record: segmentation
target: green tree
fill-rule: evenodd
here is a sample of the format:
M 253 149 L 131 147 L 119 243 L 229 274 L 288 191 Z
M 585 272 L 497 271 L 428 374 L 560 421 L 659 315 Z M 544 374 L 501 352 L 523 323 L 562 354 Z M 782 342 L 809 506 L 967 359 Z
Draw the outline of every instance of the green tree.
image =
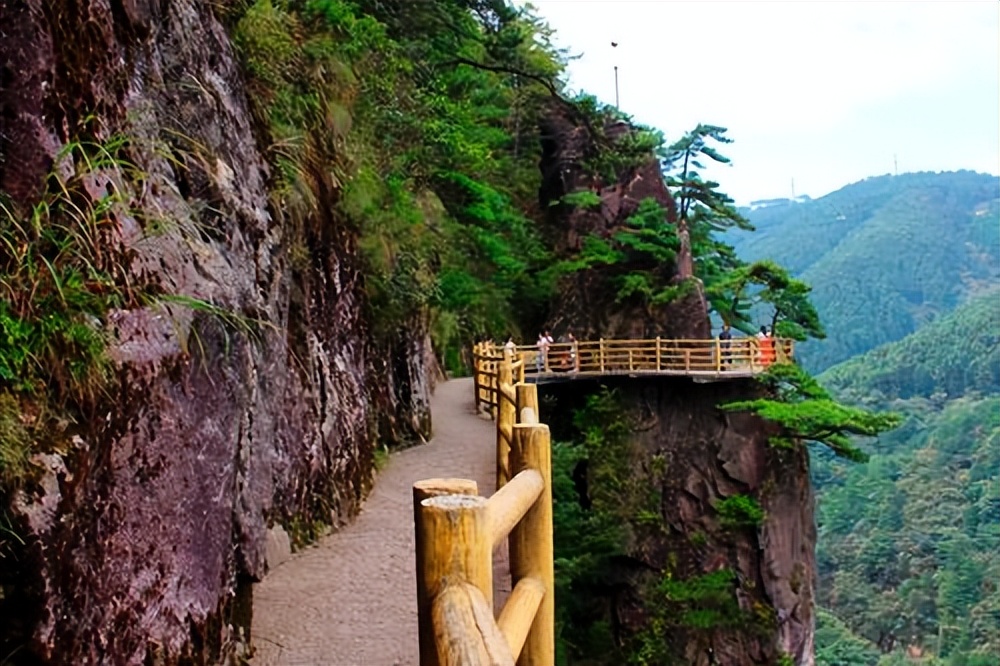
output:
M 900 425 L 902 417 L 894 413 L 879 413 L 838 403 L 814 378 L 796 364 L 776 364 L 757 378 L 766 386 L 773 397 L 727 403 L 721 407 L 728 411 L 750 411 L 781 427 L 783 433 L 770 439 L 773 445 L 791 447 L 799 440 L 812 441 L 826 445 L 839 456 L 861 462 L 868 460 L 868 455 L 851 442 L 852 436 L 875 437 Z
M 752 331 L 752 312 L 769 311 L 771 329 L 775 335 L 803 341 L 808 337 L 825 338 L 825 333 L 816 310 L 809 298 L 811 287 L 802 281 L 791 277 L 786 269 L 771 260 L 764 260 L 739 266 L 714 283 L 709 290 L 709 296 L 724 320 L 746 332 Z
M 875 666 L 879 659 L 880 654 L 876 646 L 869 641 L 855 635 L 841 619 L 829 611 L 822 608 L 817 608 L 815 641 L 816 645 L 816 666 Z
M 667 185 L 671 188 L 677 205 L 679 250 L 678 255 L 678 277 L 683 280 L 695 275 L 695 256 L 702 256 L 703 268 L 717 268 L 724 272 L 725 268 L 734 268 L 738 263 L 732 248 L 714 239 L 713 233 L 734 227 L 752 231 L 752 225 L 739 213 L 730 197 L 718 190 L 720 183 L 702 178 L 701 172 L 705 167 L 704 158 L 723 164 L 730 164 L 730 159 L 719 152 L 711 143 L 727 144 L 733 141 L 726 136 L 727 128 L 699 123 L 696 127 L 661 153 L 661 164 Z

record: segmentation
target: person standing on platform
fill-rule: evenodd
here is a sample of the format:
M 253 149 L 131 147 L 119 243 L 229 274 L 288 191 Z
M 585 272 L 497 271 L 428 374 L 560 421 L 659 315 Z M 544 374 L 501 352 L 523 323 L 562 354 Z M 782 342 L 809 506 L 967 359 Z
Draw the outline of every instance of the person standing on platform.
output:
M 731 348 L 732 334 L 728 323 L 724 323 L 722 330 L 719 334 L 721 357 L 721 365 L 728 366 L 732 363 Z

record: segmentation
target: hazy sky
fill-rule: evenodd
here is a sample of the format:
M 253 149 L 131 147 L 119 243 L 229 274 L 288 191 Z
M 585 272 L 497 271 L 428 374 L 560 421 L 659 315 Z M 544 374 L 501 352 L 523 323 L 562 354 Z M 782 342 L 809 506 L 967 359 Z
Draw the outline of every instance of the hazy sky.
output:
M 615 103 L 614 66 L 618 65 L 620 106 L 637 121 L 659 128 L 671 142 L 700 122 L 726 126 L 734 143 L 724 148 L 734 165 L 709 172 L 737 202 L 791 195 L 793 177 L 795 193 L 817 197 L 869 176 L 900 171 L 969 169 L 1000 174 L 1000 5 L 997 1 L 902 2 L 786 0 L 782 2 L 647 0 L 530 0 L 538 13 L 556 30 L 556 44 L 581 57 L 569 63 L 569 86 Z

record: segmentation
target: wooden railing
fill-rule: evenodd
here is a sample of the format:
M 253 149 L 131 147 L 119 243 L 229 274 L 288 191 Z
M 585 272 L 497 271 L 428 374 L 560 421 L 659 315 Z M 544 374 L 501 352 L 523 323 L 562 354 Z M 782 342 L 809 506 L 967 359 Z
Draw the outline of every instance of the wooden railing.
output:
M 544 357 L 536 345 L 517 345 L 514 353 L 524 362 L 523 371 L 526 376 L 552 376 L 563 375 L 598 376 L 620 374 L 647 374 L 726 377 L 752 375 L 765 371 L 772 363 L 790 360 L 794 353 L 794 340 L 782 338 L 763 340 L 756 338 L 736 338 L 728 341 L 716 339 L 655 339 L 604 340 L 551 343 Z M 502 357 L 501 347 L 489 341 L 476 345 L 474 353 L 477 406 L 482 405 L 495 409 L 498 403 L 496 388 L 498 359 Z
M 524 383 L 524 362 L 507 355 L 490 356 L 489 381 L 477 382 L 476 393 L 489 392 L 497 425 L 497 492 L 487 499 L 478 496 L 476 482 L 463 479 L 430 479 L 414 484 L 418 613 L 421 666 L 552 666 L 555 658 L 554 615 L 554 581 L 550 436 L 548 426 L 538 423 L 537 386 Z M 493 615 L 493 550 L 508 538 L 512 592 L 496 620 Z M 515 376 L 523 381 L 513 384 Z

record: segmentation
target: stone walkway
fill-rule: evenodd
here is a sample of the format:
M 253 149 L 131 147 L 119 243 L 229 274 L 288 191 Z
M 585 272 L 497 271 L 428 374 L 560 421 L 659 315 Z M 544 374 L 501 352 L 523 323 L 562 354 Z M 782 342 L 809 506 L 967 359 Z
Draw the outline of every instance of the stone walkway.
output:
M 251 662 L 254 666 L 416 666 L 418 662 L 412 483 L 421 479 L 439 477 L 472 478 L 478 482 L 480 494 L 491 496 L 495 481 L 495 424 L 474 414 L 472 379 L 459 379 L 440 384 L 432 401 L 434 436 L 430 443 L 394 454 L 376 480 L 375 487 L 355 522 L 292 557 L 255 586 L 252 640 L 258 651 Z M 498 569 L 505 567 L 506 557 L 495 556 Z M 496 595 L 500 603 L 509 587 Z

